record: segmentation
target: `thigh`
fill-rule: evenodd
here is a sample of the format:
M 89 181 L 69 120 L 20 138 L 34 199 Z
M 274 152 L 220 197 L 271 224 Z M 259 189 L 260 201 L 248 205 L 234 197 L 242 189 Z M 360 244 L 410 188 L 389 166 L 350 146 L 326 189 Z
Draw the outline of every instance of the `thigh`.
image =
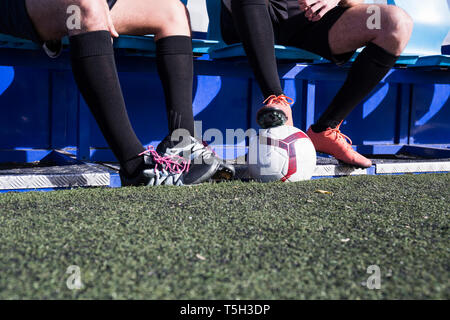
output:
M 376 38 L 378 33 L 383 32 L 380 30 L 367 28 L 367 22 L 372 13 L 368 13 L 367 10 L 370 5 L 359 5 L 350 8 L 338 19 L 329 32 L 329 40 L 331 51 L 335 54 L 341 54 L 365 46 L 367 43 Z M 382 11 L 389 7 L 386 5 L 378 5 Z M 382 12 L 380 16 L 384 16 Z
M 412 23 L 410 17 L 402 10 L 395 6 L 389 5 L 376 5 L 379 9 L 379 24 L 378 28 L 369 28 L 368 23 L 374 23 L 372 19 L 378 15 L 368 8 L 374 6 L 361 4 L 348 9 L 330 30 L 329 38 L 331 50 L 337 54 L 365 46 L 367 43 L 372 42 L 380 46 L 387 45 L 384 41 L 391 33 L 403 29 L 408 30 L 408 26 Z M 404 38 L 404 47 L 409 39 L 410 33 L 409 36 Z M 391 50 L 395 50 L 395 46 Z
M 286 20 L 282 22 L 280 34 L 280 39 L 279 43 L 283 45 L 292 46 L 315 53 L 337 64 L 342 64 L 348 61 L 353 55 L 356 48 L 352 48 L 346 51 L 336 52 L 331 48 L 329 40 L 330 31 L 337 22 L 346 12 L 349 8 L 337 7 L 328 12 L 322 19 L 316 22 L 312 22 L 307 19 L 302 12 L 297 11 L 295 15 L 291 16 Z
M 231 0 L 221 0 L 221 9 L 220 18 L 221 34 L 223 39 L 225 43 L 229 45 L 241 42 L 239 34 L 235 26 L 232 14 L 231 5 Z
M 58 40 L 65 36 L 90 31 L 107 29 L 106 16 L 107 9 L 107 0 L 25 0 L 28 13 L 39 36 L 43 41 Z M 79 27 L 69 30 L 68 23 L 76 12 L 72 7 L 76 7 L 79 11 Z
M 116 0 L 111 12 L 114 25 L 119 34 L 137 35 L 156 34 L 160 36 L 181 35 L 190 36 L 189 17 L 186 7 L 178 0 Z M 162 30 L 170 30 L 170 34 L 160 34 Z
M 41 40 L 37 33 L 29 16 L 27 10 L 25 0 L 2 0 L 0 3 L 0 33 L 6 34 L 25 39 L 31 40 L 37 42 L 41 42 Z

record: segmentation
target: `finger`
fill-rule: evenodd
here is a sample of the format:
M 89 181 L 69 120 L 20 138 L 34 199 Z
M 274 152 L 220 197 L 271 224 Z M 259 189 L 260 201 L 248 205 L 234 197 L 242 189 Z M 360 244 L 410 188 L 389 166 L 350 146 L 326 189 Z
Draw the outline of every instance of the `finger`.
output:
M 305 0 L 304 2 L 306 6 L 311 6 L 319 2 L 321 2 L 321 0 Z
M 113 37 L 118 38 L 119 36 L 119 34 L 116 30 L 114 26 L 115 25 L 111 25 L 110 30 L 110 32 Z
M 301 12 L 306 12 L 310 7 L 306 5 L 301 5 L 300 8 Z
M 298 2 L 300 6 L 301 7 L 305 8 L 310 6 L 319 1 L 320 0 L 298 0 Z
M 315 17 L 314 15 L 311 21 L 314 22 L 318 21 L 324 17 L 326 13 L 330 10 L 330 8 L 326 6 L 324 6 L 320 11 L 316 12 Z
M 320 11 L 325 5 L 325 4 L 321 2 L 317 2 L 309 8 L 306 12 L 305 16 L 310 20 L 314 17 L 316 13 Z
M 304 13 L 313 5 L 321 2 L 323 0 L 301 0 L 299 1 L 299 3 L 301 12 L 305 12 Z M 301 5 L 300 2 L 301 1 Z
M 108 26 L 111 34 L 113 37 L 118 38 L 119 36 L 119 35 L 113 23 L 112 18 L 109 12 L 108 11 L 107 16 Z
M 107 2 L 105 0 L 104 3 L 104 12 L 107 24 L 107 27 L 112 37 L 118 38 L 119 36 L 118 32 L 117 32 L 113 23 L 109 6 Z

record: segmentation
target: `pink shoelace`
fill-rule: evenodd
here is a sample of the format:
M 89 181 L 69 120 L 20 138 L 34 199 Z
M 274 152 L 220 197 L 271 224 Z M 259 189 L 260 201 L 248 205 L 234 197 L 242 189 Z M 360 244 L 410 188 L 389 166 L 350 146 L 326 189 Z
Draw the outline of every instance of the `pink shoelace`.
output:
M 211 147 L 206 141 L 202 141 L 203 146 L 207 149 L 213 153 L 213 155 L 217 156 L 217 154 L 214 149 L 214 148 Z
M 144 155 L 151 155 L 153 159 L 156 164 L 154 169 L 158 170 L 158 165 L 160 165 L 162 169 L 165 169 L 171 173 L 179 174 L 184 172 L 188 172 L 190 167 L 190 161 L 176 155 L 163 157 L 155 150 L 153 146 L 149 146 L 145 151 L 139 154 L 139 156 Z

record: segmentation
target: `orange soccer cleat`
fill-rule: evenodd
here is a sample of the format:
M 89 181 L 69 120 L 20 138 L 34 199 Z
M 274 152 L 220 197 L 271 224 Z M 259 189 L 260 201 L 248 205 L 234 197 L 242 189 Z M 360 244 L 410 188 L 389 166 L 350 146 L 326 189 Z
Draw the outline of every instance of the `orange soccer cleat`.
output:
M 350 138 L 340 132 L 341 122 L 335 129 L 329 128 L 325 131 L 316 134 L 311 128 L 308 129 L 307 134 L 313 142 L 317 152 L 320 152 L 332 155 L 337 159 L 351 165 L 362 168 L 368 168 L 372 166 L 372 162 L 354 150 L 351 146 L 352 142 Z
M 258 111 L 257 116 L 257 122 L 263 129 L 275 127 L 284 125 L 293 126 L 293 123 L 291 106 L 294 102 L 294 100 L 284 95 L 272 95 L 267 98 L 264 102 L 265 105 Z

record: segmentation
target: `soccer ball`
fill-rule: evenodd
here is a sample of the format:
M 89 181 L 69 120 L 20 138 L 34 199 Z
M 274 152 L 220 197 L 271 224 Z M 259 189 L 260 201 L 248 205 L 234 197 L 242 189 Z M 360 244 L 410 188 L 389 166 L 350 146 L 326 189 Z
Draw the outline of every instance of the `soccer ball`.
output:
M 311 179 L 316 166 L 316 152 L 312 142 L 306 134 L 297 128 L 290 126 L 281 126 L 259 131 L 259 136 L 253 136 L 250 140 L 248 158 L 249 171 L 252 178 L 258 181 L 265 182 L 278 181 L 289 182 L 293 182 Z

